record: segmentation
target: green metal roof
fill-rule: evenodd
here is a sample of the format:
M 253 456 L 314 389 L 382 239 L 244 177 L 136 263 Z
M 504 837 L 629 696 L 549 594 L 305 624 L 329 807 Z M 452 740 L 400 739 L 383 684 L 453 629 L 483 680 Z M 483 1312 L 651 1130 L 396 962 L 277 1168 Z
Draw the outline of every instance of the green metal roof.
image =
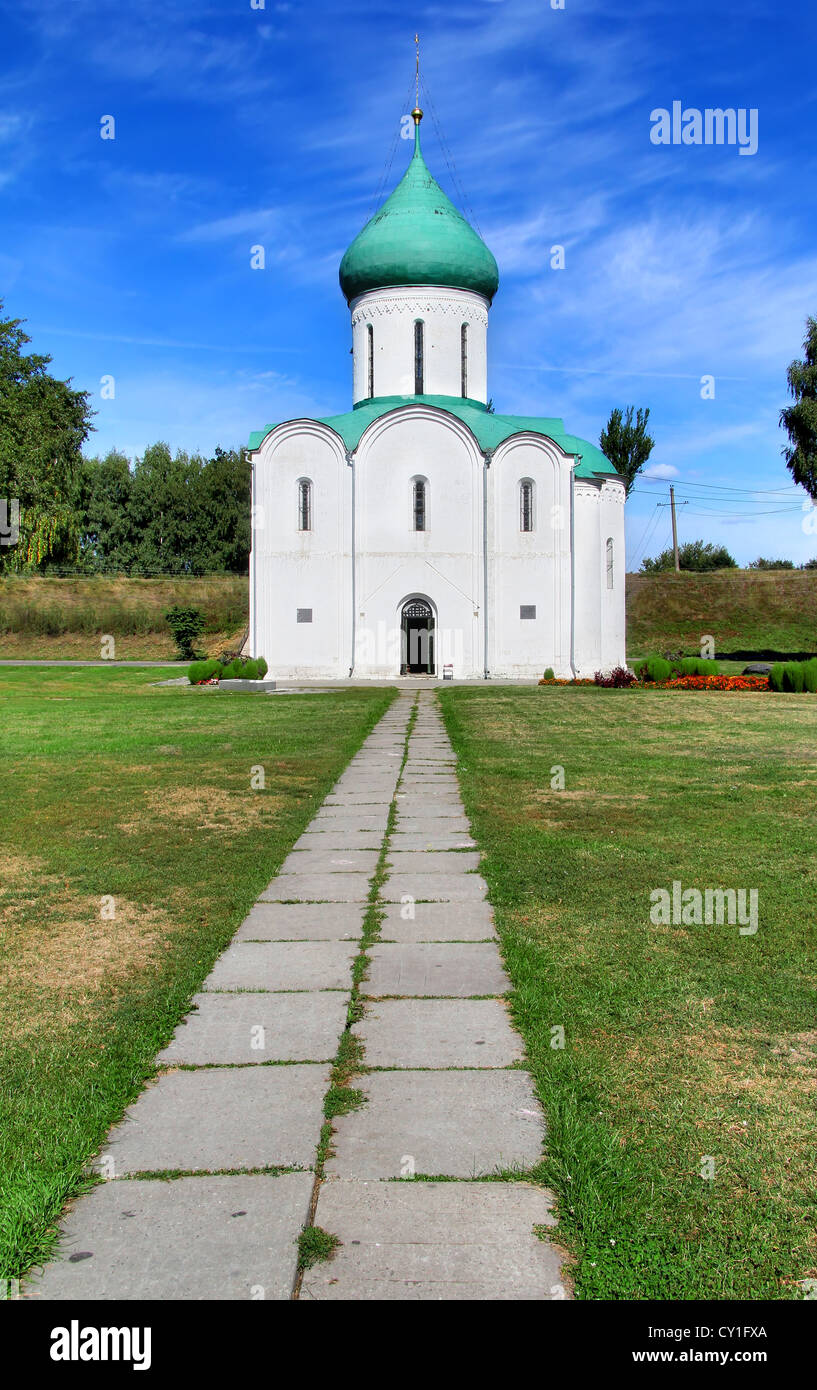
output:
M 432 177 L 420 151 L 419 122 L 415 129 L 415 150 L 406 172 L 396 189 L 360 232 L 344 254 L 340 268 L 340 285 L 348 301 L 367 291 L 381 287 L 413 285 L 439 285 L 475 291 L 492 301 L 499 284 L 498 269 L 493 254 Z
M 340 436 L 347 450 L 355 451 L 367 426 L 384 415 L 414 405 L 425 404 L 453 415 L 469 428 L 483 452 L 494 450 L 503 441 L 519 433 L 532 432 L 553 440 L 565 453 L 583 455 L 576 469 L 576 477 L 591 478 L 601 475 L 617 476 L 615 468 L 597 446 L 565 432 L 562 419 L 504 415 L 489 412 L 485 404 L 471 399 L 436 395 L 378 397 L 359 402 L 352 411 L 322 419 L 316 422 L 328 427 Z M 250 435 L 248 448 L 255 451 L 275 425 L 271 424 Z

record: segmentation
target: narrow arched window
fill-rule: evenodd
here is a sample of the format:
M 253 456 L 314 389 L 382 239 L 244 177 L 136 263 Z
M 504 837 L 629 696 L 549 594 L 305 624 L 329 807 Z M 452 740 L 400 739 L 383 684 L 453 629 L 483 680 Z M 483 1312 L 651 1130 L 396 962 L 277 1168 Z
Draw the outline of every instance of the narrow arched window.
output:
M 368 392 L 369 399 L 374 397 L 374 340 L 373 327 L 370 323 L 367 327 L 367 370 Z
M 420 395 L 424 393 L 424 323 L 420 320 L 416 320 L 414 327 L 415 378 L 415 395 Z
M 424 532 L 427 528 L 427 485 L 425 479 L 414 479 L 412 490 L 413 522 L 413 529 L 418 532 Z
M 312 483 L 307 479 L 300 479 L 298 485 L 298 530 L 303 531 L 312 531 L 313 522 Z
M 614 585 L 614 546 L 612 538 L 608 538 L 606 544 L 606 583 L 608 589 L 613 589 Z
M 463 398 L 467 397 L 468 391 L 468 325 L 464 322 L 461 327 L 461 394 Z
M 534 528 L 534 482 L 529 479 L 523 479 L 519 485 L 520 515 L 520 531 L 525 532 L 532 532 Z

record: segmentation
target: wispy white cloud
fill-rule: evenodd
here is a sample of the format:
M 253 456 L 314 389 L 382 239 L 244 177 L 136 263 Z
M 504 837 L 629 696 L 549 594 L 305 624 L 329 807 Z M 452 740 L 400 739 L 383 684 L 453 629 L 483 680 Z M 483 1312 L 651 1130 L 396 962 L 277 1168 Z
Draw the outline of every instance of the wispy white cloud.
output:
M 657 463 L 653 464 L 648 464 L 643 471 L 645 477 L 661 479 L 672 479 L 678 477 L 678 469 L 672 465 L 664 463 Z

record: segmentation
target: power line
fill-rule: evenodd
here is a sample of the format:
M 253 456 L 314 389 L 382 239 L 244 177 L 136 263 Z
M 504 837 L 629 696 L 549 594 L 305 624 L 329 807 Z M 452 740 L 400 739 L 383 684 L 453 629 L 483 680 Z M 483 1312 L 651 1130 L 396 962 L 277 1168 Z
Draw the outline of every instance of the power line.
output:
M 653 512 L 649 514 L 647 522 L 637 547 L 635 547 L 635 554 L 640 554 L 646 535 L 651 523 L 654 519 L 657 509 L 657 504 Z
M 799 514 L 800 508 L 779 508 L 766 511 L 753 513 L 736 511 L 736 512 L 704 510 L 694 511 L 686 515 L 710 518 L 731 519 L 740 519 L 750 521 L 769 515 L 794 514 Z
M 655 510 L 639 548 L 636 553 L 636 563 L 640 562 L 641 558 L 646 551 L 651 542 L 658 523 L 662 514 L 656 504 Z
M 392 146 L 377 187 L 373 202 L 367 215 L 366 222 L 370 221 L 379 207 L 384 194 L 399 141 L 401 137 L 402 115 L 411 98 L 412 88 L 414 84 L 413 76 L 407 88 L 407 93 L 401 108 L 401 120 L 398 124 L 397 131 Z
M 453 154 L 450 150 L 444 136 L 441 123 L 438 117 L 434 103 L 425 80 L 421 78 L 421 87 L 431 113 L 432 119 L 442 152 L 453 186 L 462 206 L 465 210 L 480 236 L 482 236 L 481 230 L 475 214 L 466 196 L 457 172 Z
M 738 498 L 723 498 L 724 507 L 710 506 L 705 505 L 711 498 L 683 498 L 679 501 L 678 506 L 694 506 L 709 516 L 717 517 L 735 514 L 747 517 L 771 516 L 775 513 L 782 512 L 803 512 L 798 502 L 793 505 L 787 502 L 782 502 L 777 506 L 772 506 L 760 499 L 750 505 L 764 508 L 759 512 L 750 512 L 743 507 L 739 507 L 735 504 L 749 499 Z M 664 507 L 668 506 L 667 502 L 657 502 L 655 506 Z
M 687 490 L 693 487 L 702 489 L 732 492 L 740 492 L 749 494 L 775 494 L 792 492 L 797 490 L 798 484 L 788 485 L 782 488 L 772 489 L 750 488 L 737 487 L 733 485 L 716 485 L 703 483 L 696 480 L 686 483 L 672 478 L 675 487 Z M 667 486 L 668 479 L 663 478 L 652 478 L 647 475 L 640 475 L 639 482 L 653 483 L 659 486 Z M 642 489 L 632 489 L 640 491 Z

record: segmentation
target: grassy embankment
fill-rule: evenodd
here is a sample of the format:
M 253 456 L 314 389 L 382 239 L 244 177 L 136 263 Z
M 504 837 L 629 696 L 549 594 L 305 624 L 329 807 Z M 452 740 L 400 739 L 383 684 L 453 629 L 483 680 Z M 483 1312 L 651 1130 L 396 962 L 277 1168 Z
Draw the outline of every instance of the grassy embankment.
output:
M 219 955 L 342 769 L 394 696 L 388 689 L 354 689 L 312 696 L 227 696 L 181 688 L 157 688 L 148 683 L 174 671 L 36 671 L 8 668 L 0 673 L 2 716 L 0 792 L 4 823 L 0 870 L 0 1278 L 14 1278 L 49 1251 L 50 1232 L 66 1199 L 81 1189 L 88 1160 L 154 1069 L 154 1060 Z M 266 790 L 251 790 L 250 769 L 265 767 Z
M 817 653 L 817 571 L 766 571 L 726 570 L 717 572 L 627 576 L 627 647 L 630 660 L 656 652 L 683 650 L 687 654 L 699 654 L 703 635 L 712 635 L 717 652 L 768 650 Z
M 200 645 L 210 655 L 238 645 L 246 627 L 248 612 L 248 583 L 245 576 L 217 575 L 200 578 L 137 579 L 101 576 L 85 578 L 7 577 L 0 580 L 0 658 L 100 659 L 102 637 L 107 634 L 115 638 L 115 658 L 123 660 L 174 660 L 175 646 L 163 614 L 175 604 L 200 609 L 208 624 Z
M 249 615 L 247 578 L 221 575 L 198 579 L 130 579 L 101 576 L 87 579 L 7 578 L 0 580 L 0 658 L 99 659 L 101 635 L 108 633 L 116 638 L 116 655 L 121 659 L 173 659 L 174 647 L 163 614 L 175 603 L 200 608 L 208 624 L 201 646 L 212 656 L 239 644 Z M 817 651 L 817 571 L 723 571 L 712 574 L 627 575 L 628 652 L 631 661 L 655 651 L 677 651 L 698 654 L 703 634 L 712 634 L 718 651 L 773 649 L 781 651 Z
M 537 1174 L 558 1193 L 561 1239 L 574 1251 L 578 1296 L 605 1299 L 775 1299 L 801 1296 L 797 1281 L 816 1277 L 817 993 L 814 942 L 817 699 L 812 696 L 546 689 L 448 688 L 439 695 L 459 760 L 464 798 L 485 858 L 483 867 L 514 986 L 513 1013 L 526 1042 L 548 1123 L 547 1158 Z M 677 881 L 689 886 L 758 889 L 759 930 L 742 936 L 737 925 L 653 925 L 649 893 Z M 565 768 L 565 790 L 550 790 L 555 766 Z M 559 1027 L 566 1031 L 563 1050 L 552 1044 Z

